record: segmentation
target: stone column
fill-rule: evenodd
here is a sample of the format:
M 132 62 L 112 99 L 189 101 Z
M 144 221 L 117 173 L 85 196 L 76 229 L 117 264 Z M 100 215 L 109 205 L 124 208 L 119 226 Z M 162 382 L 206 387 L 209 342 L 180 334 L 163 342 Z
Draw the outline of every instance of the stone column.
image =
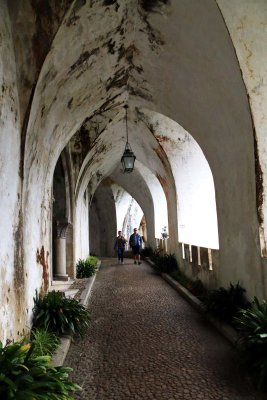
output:
M 55 262 L 54 279 L 57 280 L 61 280 L 65 281 L 68 280 L 68 276 L 66 272 L 66 237 L 67 231 L 69 224 L 68 222 L 61 222 L 57 221 L 56 233 L 55 248 Z

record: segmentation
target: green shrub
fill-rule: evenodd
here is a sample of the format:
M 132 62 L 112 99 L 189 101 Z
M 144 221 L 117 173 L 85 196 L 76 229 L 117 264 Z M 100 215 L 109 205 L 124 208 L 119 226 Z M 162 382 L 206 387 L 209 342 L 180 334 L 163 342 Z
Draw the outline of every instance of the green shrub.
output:
M 238 346 L 242 353 L 250 371 L 253 375 L 257 383 L 258 387 L 263 388 L 261 387 L 267 388 L 267 304 L 264 300 L 261 304 L 258 299 L 255 297 L 253 302 L 249 308 L 239 310 L 239 316 L 234 319 L 236 328 L 238 329 L 240 337 L 238 344 Z
M 33 355 L 37 357 L 38 356 L 42 356 L 47 355 L 52 356 L 58 347 L 59 343 L 59 339 L 54 333 L 47 330 L 47 329 L 42 328 L 40 329 L 33 329 L 31 332 L 30 340 L 33 344 L 34 346 L 33 351 Z
M 92 276 L 96 273 L 97 268 L 97 264 L 98 260 L 97 257 L 91 256 L 90 256 L 85 259 L 79 259 L 76 265 L 76 276 L 78 279 L 91 277 Z
M 37 295 L 34 300 L 33 317 L 33 328 L 43 328 L 58 334 L 62 334 L 73 333 L 82 336 L 89 323 L 90 318 L 89 311 L 75 299 L 70 298 L 66 298 L 64 293 L 53 291 L 46 294 L 43 298 Z
M 96 256 L 90 255 L 88 258 L 90 263 L 95 266 L 96 266 L 98 262 L 98 258 Z
M 207 290 L 200 279 L 196 279 L 198 280 L 191 280 L 186 284 L 186 288 L 195 296 L 202 300 L 206 298 L 208 292 L 207 291 Z
M 167 273 L 171 273 L 178 270 L 178 264 L 176 259 L 175 254 L 166 254 L 162 255 L 158 249 L 157 249 L 152 252 L 150 259 L 154 262 L 155 266 L 155 269 L 160 272 Z
M 178 262 L 177 262 L 175 254 L 165 254 L 161 257 L 160 262 L 160 268 L 162 272 L 169 273 L 169 272 L 178 270 Z
M 232 324 L 234 317 L 236 317 L 240 308 L 247 308 L 248 303 L 244 295 L 246 289 L 242 288 L 238 282 L 235 286 L 231 284 L 228 290 L 222 287 L 218 288 L 220 289 L 210 291 L 207 295 L 203 300 L 203 302 L 208 313 L 209 313 L 216 318 L 222 321 Z
M 145 247 L 145 248 L 141 250 L 141 256 L 144 257 L 151 257 L 151 256 L 153 253 L 153 248 L 149 246 Z
M 51 358 L 47 356 L 34 357 L 32 352 L 33 346 L 22 341 L 17 343 L 9 344 L 4 347 L 0 341 L 0 398 L 7 400 L 74 400 L 72 393 L 82 388 L 69 380 L 68 376 L 72 369 L 65 367 L 53 367 L 51 364 Z
M 160 253 L 159 249 L 154 249 L 156 250 L 153 250 L 150 256 L 150 258 L 153 262 L 156 270 L 159 270 L 160 261 L 162 257 L 161 253 Z

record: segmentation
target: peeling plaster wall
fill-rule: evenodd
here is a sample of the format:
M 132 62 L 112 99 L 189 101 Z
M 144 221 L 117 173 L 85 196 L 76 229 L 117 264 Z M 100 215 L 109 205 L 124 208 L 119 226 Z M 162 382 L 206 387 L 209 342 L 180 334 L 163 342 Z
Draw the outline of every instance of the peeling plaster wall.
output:
M 169 213 L 170 252 L 177 251 L 177 202 L 174 181 L 170 165 L 164 151 L 148 129 L 144 130 L 133 110 L 135 106 L 143 106 L 167 116 L 182 125 L 198 142 L 211 167 L 215 182 L 220 240 L 219 267 L 219 284 L 225 285 L 238 280 L 247 288 L 249 294 L 263 295 L 255 196 L 254 155 L 253 132 L 245 89 L 232 45 L 222 17 L 214 0 L 192 0 L 171 2 L 158 13 L 147 14 L 131 0 L 118 0 L 107 5 L 103 2 L 74 2 L 55 36 L 52 46 L 44 61 L 35 90 L 27 128 L 24 170 L 23 204 L 24 226 L 24 255 L 25 272 L 28 276 L 26 286 L 26 309 L 31 310 L 35 287 L 40 288 L 51 261 L 50 257 L 51 191 L 53 173 L 59 155 L 70 139 L 87 119 L 114 108 L 114 116 L 110 125 L 97 142 L 81 172 L 76 190 L 77 215 L 75 220 L 78 227 L 85 216 L 82 200 L 84 191 L 89 183 L 89 197 L 93 194 L 102 179 L 114 170 L 123 151 L 125 140 L 125 127 L 120 121 L 124 115 L 118 115 L 126 99 L 130 105 L 129 139 L 138 160 L 158 178 L 165 192 Z M 75 243 L 80 243 L 83 228 L 79 228 Z M 90 158 L 94 159 L 90 168 L 86 164 L 90 164 Z
M 211 0 L 200 1 L 195 0 L 172 2 L 164 14 L 150 14 L 148 20 L 151 26 L 162 32 L 164 44 L 160 49 L 160 56 L 154 53 L 147 57 L 146 42 L 139 41 L 139 57 L 143 57 L 143 75 L 153 88 L 154 110 L 169 117 L 184 127 L 197 141 L 209 163 L 215 182 L 220 248 L 218 262 L 218 278 L 221 285 L 228 286 L 230 282 L 239 282 L 247 288 L 248 295 L 264 296 L 260 255 L 257 214 L 256 209 L 254 141 L 249 105 L 245 88 L 236 55 L 223 19 L 215 1 Z
M 6 0 L 12 23 L 12 30 L 15 52 L 16 61 L 17 85 L 19 96 L 19 100 L 21 119 L 21 124 L 25 118 L 25 124 L 27 124 L 27 111 L 31 105 L 31 101 L 32 91 L 35 86 L 42 66 L 45 58 L 49 50 L 54 36 L 60 24 L 65 13 L 73 0 L 41 0 L 43 1 L 29 0 L 18 1 L 16 0 Z
M 50 248 L 49 227 L 51 219 L 51 196 L 50 189 L 55 165 L 60 153 L 70 139 L 86 119 L 109 108 L 121 107 L 127 96 L 124 92 L 130 70 L 136 76 L 133 83 L 142 69 L 132 65 L 132 59 L 135 49 L 131 47 L 135 28 L 131 17 L 128 22 L 126 16 L 128 3 L 135 11 L 134 2 L 121 2 L 121 6 L 118 11 L 115 5 L 106 6 L 101 2 L 93 3 L 92 7 L 87 2 L 78 9 L 70 9 L 56 35 L 51 49 L 44 62 L 35 90 L 27 129 L 24 170 L 25 176 L 23 211 L 26 217 L 24 230 L 25 238 L 25 263 L 32 272 L 29 287 L 29 298 L 33 294 L 37 283 L 42 281 L 36 261 L 36 252 L 43 248 L 46 255 Z M 83 193 L 89 182 L 93 186 L 89 190 L 90 197 L 101 180 L 116 165 L 112 159 L 123 151 L 121 136 L 114 132 L 112 144 L 107 136 L 104 149 L 100 140 L 96 148 L 96 155 L 98 159 L 88 178 L 76 189 L 76 244 L 81 243 L 81 235 L 82 201 Z M 140 154 L 140 160 L 146 162 L 148 153 L 153 167 L 165 182 L 165 170 L 161 163 L 153 161 L 155 143 L 152 147 L 150 142 L 145 143 L 145 139 L 140 131 L 136 146 Z M 105 172 L 102 165 L 107 150 L 111 150 Z M 138 24 L 143 27 L 147 25 L 139 16 Z M 174 221 L 173 223 L 174 243 L 176 243 Z M 48 254 L 47 264 L 52 263 Z M 133 88 L 130 93 L 135 96 Z M 71 46 L 72 52 L 67 50 Z M 109 131 L 110 137 L 113 131 Z
M 266 133 L 267 121 L 267 54 L 266 49 L 267 27 L 267 4 L 265 0 L 237 0 L 233 1 L 229 0 L 216 0 L 219 6 L 225 20 L 235 48 L 245 84 L 247 89 L 250 105 L 255 126 L 256 154 L 258 151 L 260 165 L 263 175 L 263 182 L 261 182 L 260 170 L 256 170 L 256 177 L 258 186 L 257 201 L 258 211 L 260 221 L 263 217 L 263 232 L 261 232 L 262 246 L 263 255 L 267 257 L 267 200 L 267 137 Z
M 23 269 L 21 253 L 22 241 L 22 221 L 20 213 L 20 203 L 21 193 L 19 172 L 20 162 L 20 141 L 18 95 L 16 84 L 16 69 L 11 31 L 11 27 L 7 8 L 4 0 L 1 0 L 0 5 L 1 10 L 0 15 L 1 36 L 0 45 L 0 154 L 0 230 L 1 234 L 0 255 L 0 340 L 15 339 L 24 333 L 25 323 L 24 282 L 27 278 Z

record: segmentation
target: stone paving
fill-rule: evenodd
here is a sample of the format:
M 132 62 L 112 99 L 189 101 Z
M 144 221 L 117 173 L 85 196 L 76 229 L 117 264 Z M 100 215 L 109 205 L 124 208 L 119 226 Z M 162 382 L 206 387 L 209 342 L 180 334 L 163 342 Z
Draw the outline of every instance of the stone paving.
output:
M 262 400 L 267 398 L 257 393 L 251 386 L 248 379 L 241 370 L 235 352 L 227 341 L 171 287 L 144 262 L 139 266 L 126 259 L 124 265 L 117 265 L 114 259 L 102 260 L 102 265 L 96 278 L 89 303 L 92 316 L 92 322 L 84 339 L 75 339 L 68 354 L 65 364 L 74 368 L 72 379 L 83 387 L 83 391 L 76 395 L 76 399 L 91 400 L 225 400 Z

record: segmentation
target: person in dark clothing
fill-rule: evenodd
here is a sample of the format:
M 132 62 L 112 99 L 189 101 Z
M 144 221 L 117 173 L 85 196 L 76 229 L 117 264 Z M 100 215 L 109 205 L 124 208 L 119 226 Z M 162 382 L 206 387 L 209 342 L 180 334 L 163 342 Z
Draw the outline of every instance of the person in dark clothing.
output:
M 121 231 L 118 231 L 118 235 L 115 241 L 114 248 L 117 251 L 118 261 L 119 264 L 123 264 L 124 256 L 124 252 L 125 248 L 126 240 L 123 236 Z
M 140 258 L 140 254 L 142 243 L 142 237 L 138 234 L 137 229 L 136 227 L 134 230 L 134 233 L 130 236 L 129 243 L 129 244 L 132 249 L 134 264 L 141 264 Z

